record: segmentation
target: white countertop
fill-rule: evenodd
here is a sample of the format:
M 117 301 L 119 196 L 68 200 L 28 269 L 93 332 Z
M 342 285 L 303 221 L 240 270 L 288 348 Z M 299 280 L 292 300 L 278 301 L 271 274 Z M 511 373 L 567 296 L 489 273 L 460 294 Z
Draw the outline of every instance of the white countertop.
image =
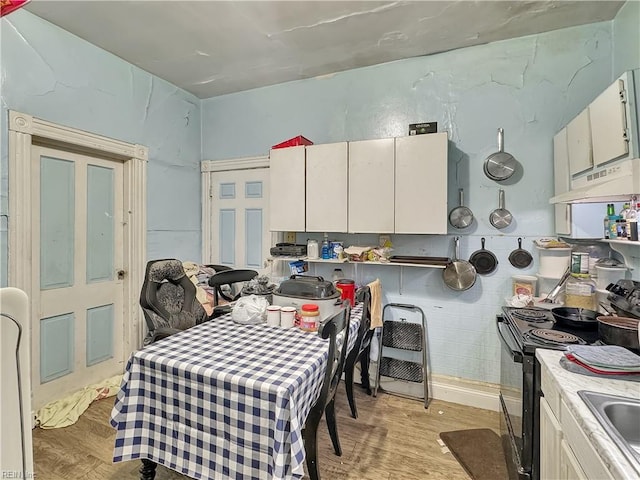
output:
M 555 386 L 561 393 L 563 399 L 596 450 L 600 455 L 603 462 L 608 468 L 614 478 L 619 479 L 637 479 L 639 475 L 627 458 L 616 445 L 577 393 L 580 390 L 585 390 L 640 399 L 640 382 L 636 382 L 589 376 L 569 372 L 560 366 L 559 361 L 563 355 L 562 351 L 536 349 L 536 357 L 550 372 Z

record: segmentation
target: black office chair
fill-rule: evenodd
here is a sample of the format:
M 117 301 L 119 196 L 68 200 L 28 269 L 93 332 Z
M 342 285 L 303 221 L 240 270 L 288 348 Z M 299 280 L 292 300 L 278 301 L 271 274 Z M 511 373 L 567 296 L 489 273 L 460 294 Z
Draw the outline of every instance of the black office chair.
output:
M 196 288 L 186 275 L 181 261 L 174 259 L 160 259 L 147 262 L 146 270 L 140 297 L 140 302 L 149 332 L 144 341 L 145 345 L 201 323 L 208 319 L 206 312 L 196 297 Z
M 358 289 L 356 293 L 356 300 L 363 303 L 362 317 L 357 336 L 354 346 L 347 356 L 345 366 L 345 387 L 352 417 L 357 419 L 357 410 L 353 393 L 353 376 L 356 362 L 360 359 L 361 369 L 361 377 L 362 387 L 371 395 L 369 376 L 369 353 L 371 340 L 375 330 L 370 330 L 371 322 L 371 292 L 369 286 L 365 286 Z
M 323 339 L 329 339 L 329 352 L 327 366 L 320 395 L 317 401 L 311 408 L 302 433 L 305 446 L 307 469 L 311 480 L 320 480 L 320 473 L 318 468 L 317 435 L 318 426 L 324 412 L 335 454 L 341 457 L 342 453 L 338 435 L 335 410 L 335 395 L 344 368 L 349 335 L 350 313 L 349 302 L 345 302 L 343 308 L 336 314 L 323 322 L 320 326 L 318 334 Z
M 244 269 L 231 269 L 227 270 L 219 271 L 210 277 L 208 283 L 213 288 L 214 304 L 214 309 L 211 318 L 215 318 L 231 311 L 231 307 L 227 305 L 218 305 L 221 298 L 228 302 L 232 302 L 238 299 L 241 295 L 242 286 L 247 282 L 258 276 L 258 272 L 254 270 Z M 225 289 L 222 287 L 228 287 Z

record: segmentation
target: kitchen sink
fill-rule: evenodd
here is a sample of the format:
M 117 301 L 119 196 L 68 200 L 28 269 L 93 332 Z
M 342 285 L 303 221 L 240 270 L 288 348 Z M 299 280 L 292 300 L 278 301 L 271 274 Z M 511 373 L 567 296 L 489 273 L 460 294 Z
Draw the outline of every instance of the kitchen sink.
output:
M 640 400 L 620 396 L 581 390 L 577 392 L 605 430 L 639 473 L 640 471 Z

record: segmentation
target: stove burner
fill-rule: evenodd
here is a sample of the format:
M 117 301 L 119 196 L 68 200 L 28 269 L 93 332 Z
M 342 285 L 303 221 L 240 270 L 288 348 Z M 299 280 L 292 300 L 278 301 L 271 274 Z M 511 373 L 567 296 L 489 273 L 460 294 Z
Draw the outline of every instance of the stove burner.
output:
M 547 315 L 545 311 L 539 310 L 527 309 L 521 308 L 523 309 L 517 309 L 512 311 L 513 315 L 521 319 L 531 322 L 543 322 L 547 321 Z
M 585 344 L 586 342 L 578 337 L 574 335 L 564 332 L 555 330 L 543 329 L 536 329 L 528 332 L 531 336 L 535 338 L 540 340 L 557 344 Z

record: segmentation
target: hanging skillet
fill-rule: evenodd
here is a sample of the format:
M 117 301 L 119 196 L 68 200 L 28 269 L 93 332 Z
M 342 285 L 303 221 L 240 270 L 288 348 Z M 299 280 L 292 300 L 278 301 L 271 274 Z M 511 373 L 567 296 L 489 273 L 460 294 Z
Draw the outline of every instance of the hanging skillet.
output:
M 485 238 L 482 236 L 481 241 L 482 248 L 473 253 L 469 259 L 469 261 L 475 268 L 477 273 L 481 275 L 485 275 L 493 272 L 496 268 L 498 264 L 498 261 L 495 255 L 490 251 L 485 249 Z
M 449 214 L 449 223 L 454 227 L 458 229 L 462 229 L 466 228 L 471 225 L 474 219 L 472 211 L 464 205 L 464 193 L 461 187 L 459 190 L 459 206 L 455 207 Z
M 512 176 L 515 170 L 517 162 L 515 158 L 510 154 L 504 151 L 504 130 L 500 127 L 498 130 L 498 151 L 488 156 L 485 160 L 483 168 L 486 176 L 495 181 L 503 181 Z
M 490 213 L 490 221 L 491 225 L 498 229 L 503 229 L 510 225 L 512 221 L 512 215 L 505 207 L 504 190 L 500 189 L 499 192 L 499 207 Z
M 454 256 L 452 262 L 448 264 L 443 271 L 443 279 L 446 285 L 453 290 L 460 291 L 468 290 L 470 288 L 475 284 L 477 276 L 474 266 L 468 261 L 459 259 L 459 237 L 455 237 L 454 242 Z
M 528 267 L 531 263 L 533 259 L 530 253 L 526 250 L 522 249 L 522 238 L 518 237 L 518 248 L 512 251 L 509 256 L 509 260 L 512 265 L 517 268 L 523 269 Z

